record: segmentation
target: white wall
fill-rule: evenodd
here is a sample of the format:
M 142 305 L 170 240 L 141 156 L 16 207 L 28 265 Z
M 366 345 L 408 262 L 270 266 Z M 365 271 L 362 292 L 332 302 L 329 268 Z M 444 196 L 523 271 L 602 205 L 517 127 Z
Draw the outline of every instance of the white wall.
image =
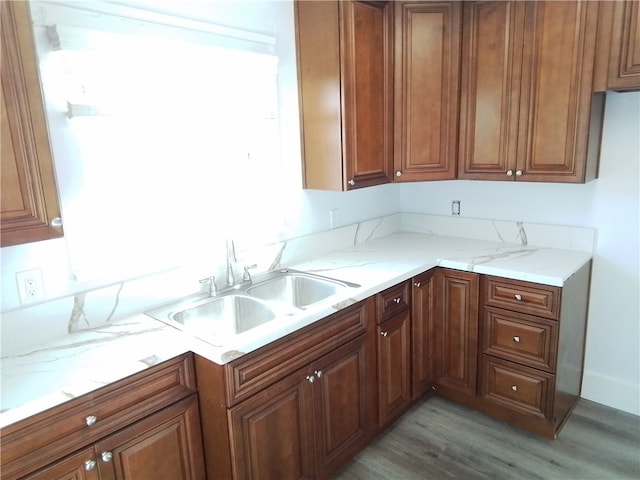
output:
M 597 246 L 594 259 L 582 397 L 640 415 L 640 268 L 639 259 L 640 107 L 640 93 L 608 93 L 606 106 L 599 176 L 596 180 L 583 185 L 466 181 L 436 182 L 403 185 L 400 206 L 403 211 L 449 215 L 452 200 L 461 200 L 461 216 L 517 220 L 533 222 L 591 227 L 597 230 Z

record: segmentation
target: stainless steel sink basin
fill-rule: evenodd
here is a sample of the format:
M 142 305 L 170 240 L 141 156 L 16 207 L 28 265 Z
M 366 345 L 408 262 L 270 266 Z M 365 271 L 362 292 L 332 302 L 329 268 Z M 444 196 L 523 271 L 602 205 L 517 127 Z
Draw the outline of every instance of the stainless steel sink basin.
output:
M 265 303 L 250 297 L 241 295 L 228 295 L 224 296 L 208 298 L 193 305 L 169 314 L 170 319 L 184 326 L 185 330 L 204 332 L 212 332 L 230 334 L 239 334 L 270 321 L 276 318 L 276 314 L 272 308 Z
M 233 338 L 260 326 L 266 325 L 270 322 L 294 316 L 310 306 L 327 299 L 345 289 L 359 287 L 360 285 L 314 274 L 286 269 L 282 269 L 265 273 L 256 277 L 253 282 L 247 282 L 218 292 L 216 296 L 201 296 L 187 298 L 147 311 L 148 315 L 191 334 L 215 345 L 220 345 Z
M 348 287 L 346 283 L 331 279 L 321 278 L 303 273 L 284 271 L 279 275 L 272 279 L 262 281 L 250 287 L 246 291 L 247 294 L 261 299 L 288 304 L 297 308 L 303 308 L 326 299 L 331 296 Z

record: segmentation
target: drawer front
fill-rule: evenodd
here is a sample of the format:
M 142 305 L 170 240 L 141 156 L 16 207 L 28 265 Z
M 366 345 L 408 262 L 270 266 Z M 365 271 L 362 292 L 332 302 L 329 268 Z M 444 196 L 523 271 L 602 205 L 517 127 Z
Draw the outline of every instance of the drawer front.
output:
M 529 368 L 510 362 L 483 355 L 482 364 L 482 397 L 486 400 L 503 406 L 518 412 L 552 420 L 553 399 L 555 384 L 555 375 Z
M 562 288 L 489 276 L 483 276 L 483 296 L 484 304 L 544 317 L 555 320 L 559 320 L 561 289 Z
M 369 312 L 373 313 L 373 296 L 369 299 L 342 310 L 318 322 L 300 330 L 225 365 L 226 390 L 228 407 L 232 406 L 309 363 L 339 346 L 367 331 Z
M 385 290 L 376 295 L 377 309 L 377 323 L 381 323 L 389 319 L 395 315 L 409 308 L 410 304 L 410 295 L 409 282 L 404 282 Z
M 60 458 L 138 420 L 195 392 L 196 388 L 192 354 L 187 354 L 155 366 L 115 383 L 2 429 L 1 459 L 3 479 L 8 480 L 49 464 L 51 459 Z M 96 417 L 92 423 L 89 417 Z
M 483 318 L 483 353 L 509 360 L 529 366 L 546 370 L 551 373 L 555 372 L 558 333 L 557 328 L 557 322 L 538 317 L 516 313 L 492 307 L 485 307 Z

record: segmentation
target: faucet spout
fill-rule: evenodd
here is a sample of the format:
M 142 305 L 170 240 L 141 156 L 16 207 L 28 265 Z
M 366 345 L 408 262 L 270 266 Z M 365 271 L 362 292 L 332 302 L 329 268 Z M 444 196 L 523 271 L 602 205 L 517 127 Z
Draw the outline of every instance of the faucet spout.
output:
M 231 287 L 235 285 L 235 281 L 233 269 L 233 262 L 237 262 L 234 243 L 232 239 L 227 239 L 226 244 L 226 266 L 227 282 L 227 286 Z

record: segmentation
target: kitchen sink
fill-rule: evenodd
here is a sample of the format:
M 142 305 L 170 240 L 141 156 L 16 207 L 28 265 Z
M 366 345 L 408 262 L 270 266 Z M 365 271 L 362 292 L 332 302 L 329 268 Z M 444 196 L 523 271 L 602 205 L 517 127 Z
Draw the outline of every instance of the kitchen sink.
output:
M 185 330 L 198 332 L 200 335 L 208 332 L 223 333 L 229 335 L 239 334 L 277 318 L 273 308 L 257 299 L 242 295 L 227 295 L 225 296 L 208 298 L 193 305 L 183 306 L 179 310 L 169 314 L 169 319 L 183 326 Z
M 214 296 L 197 296 L 184 299 L 144 312 L 157 319 L 215 345 L 219 345 L 253 330 L 270 322 L 294 317 L 310 307 L 323 301 L 329 301 L 330 297 L 348 288 L 357 288 L 361 285 L 318 275 L 289 269 L 281 269 L 259 275 L 253 280 L 220 291 Z
M 304 308 L 324 300 L 347 288 L 349 284 L 338 280 L 330 279 L 300 272 L 295 272 L 287 270 L 278 271 L 278 275 L 269 280 L 264 280 L 249 287 L 246 291 L 248 295 L 266 300 L 284 303 L 299 308 Z

